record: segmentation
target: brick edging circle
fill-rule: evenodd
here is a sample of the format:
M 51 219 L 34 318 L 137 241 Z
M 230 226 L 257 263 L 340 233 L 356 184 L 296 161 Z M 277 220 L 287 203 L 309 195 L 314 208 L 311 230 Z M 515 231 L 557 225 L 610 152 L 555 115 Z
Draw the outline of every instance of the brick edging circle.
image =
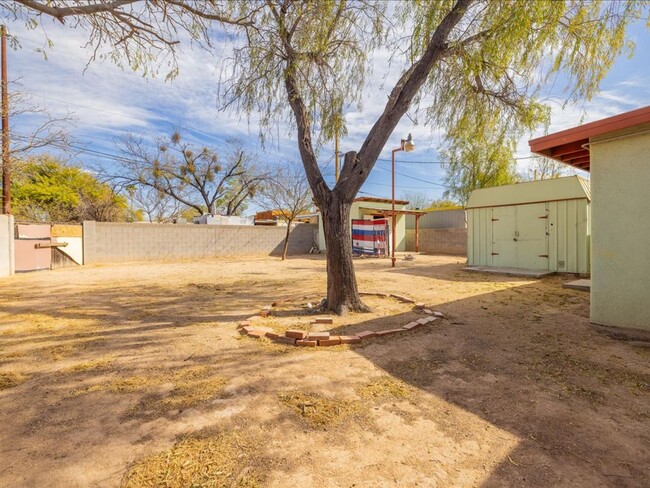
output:
M 406 324 L 399 328 L 375 332 L 371 331 L 365 331 L 352 335 L 331 335 L 329 331 L 308 332 L 301 330 L 288 330 L 282 335 L 273 332 L 257 329 L 251 325 L 251 321 L 259 317 L 266 317 L 271 313 L 272 309 L 284 300 L 277 301 L 270 305 L 264 306 L 257 314 L 238 324 L 238 328 L 247 336 L 255 338 L 267 338 L 277 343 L 307 347 L 321 347 L 345 344 L 357 344 L 373 337 L 389 336 L 404 332 L 411 331 L 445 317 L 442 312 L 432 310 L 423 303 L 417 303 L 412 299 L 401 295 L 371 292 L 359 292 L 363 296 L 377 296 L 386 298 L 392 297 L 404 303 L 412 303 L 415 310 L 422 310 L 426 316 Z M 315 324 L 333 324 L 333 317 L 317 317 L 310 323 Z

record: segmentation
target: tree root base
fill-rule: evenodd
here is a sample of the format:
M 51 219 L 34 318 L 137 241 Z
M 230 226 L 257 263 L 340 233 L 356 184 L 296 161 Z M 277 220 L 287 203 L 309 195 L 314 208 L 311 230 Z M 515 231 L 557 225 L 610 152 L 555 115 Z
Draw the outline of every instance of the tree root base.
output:
M 319 305 L 318 310 L 325 312 L 333 313 L 340 316 L 344 315 L 348 312 L 367 313 L 371 312 L 371 308 L 365 304 L 360 300 L 355 300 L 347 301 L 338 304 L 334 307 L 330 307 L 327 299 L 323 299 Z

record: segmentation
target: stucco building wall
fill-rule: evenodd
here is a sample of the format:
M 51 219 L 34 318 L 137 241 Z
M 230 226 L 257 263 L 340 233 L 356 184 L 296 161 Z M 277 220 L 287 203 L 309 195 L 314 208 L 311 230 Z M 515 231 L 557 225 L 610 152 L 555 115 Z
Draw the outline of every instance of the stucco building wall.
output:
M 592 253 L 591 322 L 601 325 L 634 328 L 650 330 L 650 197 L 648 191 L 650 180 L 650 128 L 640 126 L 624 132 L 613 133 L 601 138 L 592 138 L 590 142 L 592 203 Z

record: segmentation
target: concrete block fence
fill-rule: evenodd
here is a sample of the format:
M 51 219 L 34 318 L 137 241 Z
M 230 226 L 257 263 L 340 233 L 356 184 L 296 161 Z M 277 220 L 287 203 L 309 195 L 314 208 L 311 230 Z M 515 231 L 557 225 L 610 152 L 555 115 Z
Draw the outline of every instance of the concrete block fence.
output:
M 419 228 L 419 251 L 435 254 L 466 255 L 467 245 L 467 228 L 443 228 L 437 229 Z M 415 229 L 407 229 L 406 240 L 406 248 L 408 252 L 415 252 Z
M 155 260 L 210 258 L 227 255 L 254 254 L 277 255 L 281 253 L 287 227 L 167 224 L 111 223 L 84 221 L 83 229 L 84 264 Z M 315 241 L 316 224 L 298 224 L 291 231 L 288 253 L 292 255 L 308 253 Z

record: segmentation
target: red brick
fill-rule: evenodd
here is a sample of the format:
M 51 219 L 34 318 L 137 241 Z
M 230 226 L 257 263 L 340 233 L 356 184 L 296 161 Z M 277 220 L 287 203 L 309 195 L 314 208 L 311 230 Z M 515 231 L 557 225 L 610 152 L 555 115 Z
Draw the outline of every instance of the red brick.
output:
M 296 343 L 296 339 L 283 336 L 278 336 L 275 340 L 275 342 L 286 344 L 295 345 Z
M 315 318 L 315 320 L 311 323 L 320 324 L 331 324 L 333 323 L 333 319 L 330 317 L 321 317 L 319 318 Z
M 358 337 L 363 340 L 372 337 L 373 337 L 377 334 L 373 331 L 364 331 L 356 334 L 357 336 Z
M 351 335 L 353 336 L 340 336 L 341 343 L 344 344 L 356 344 L 361 342 L 361 338 L 355 335 Z
M 392 297 L 396 299 L 405 303 L 415 303 L 415 300 L 412 299 L 407 297 L 395 294 L 391 294 Z
M 332 336 L 328 339 L 322 339 L 318 341 L 318 345 L 321 346 L 332 346 L 339 345 L 341 344 L 341 340 L 339 336 Z
M 331 336 L 329 332 L 310 332 L 307 337 L 308 340 L 314 340 L 327 339 Z
M 381 331 L 377 332 L 376 335 L 380 337 L 394 334 L 402 332 L 404 332 L 404 329 L 400 328 L 401 329 L 393 329 Z
M 261 330 L 253 329 L 247 331 L 247 335 L 253 337 L 261 338 L 266 336 L 266 332 Z
M 295 341 L 296 345 L 306 347 L 316 347 L 319 341 L 301 340 L 300 339 Z
M 250 322 L 248 321 L 241 321 L 243 322 L 239 322 L 237 328 L 242 328 L 250 325 Z
M 307 336 L 307 332 L 306 331 L 298 330 L 288 330 L 285 332 L 285 336 L 291 338 L 299 339 L 303 339 Z
M 423 303 L 416 303 L 415 306 L 415 308 L 424 308 L 426 305 Z
M 412 330 L 417 328 L 423 325 L 418 322 L 414 321 L 407 324 L 402 327 L 405 330 Z
M 272 340 L 274 340 L 278 338 L 279 336 L 279 334 L 272 332 L 266 332 L 266 337 Z

